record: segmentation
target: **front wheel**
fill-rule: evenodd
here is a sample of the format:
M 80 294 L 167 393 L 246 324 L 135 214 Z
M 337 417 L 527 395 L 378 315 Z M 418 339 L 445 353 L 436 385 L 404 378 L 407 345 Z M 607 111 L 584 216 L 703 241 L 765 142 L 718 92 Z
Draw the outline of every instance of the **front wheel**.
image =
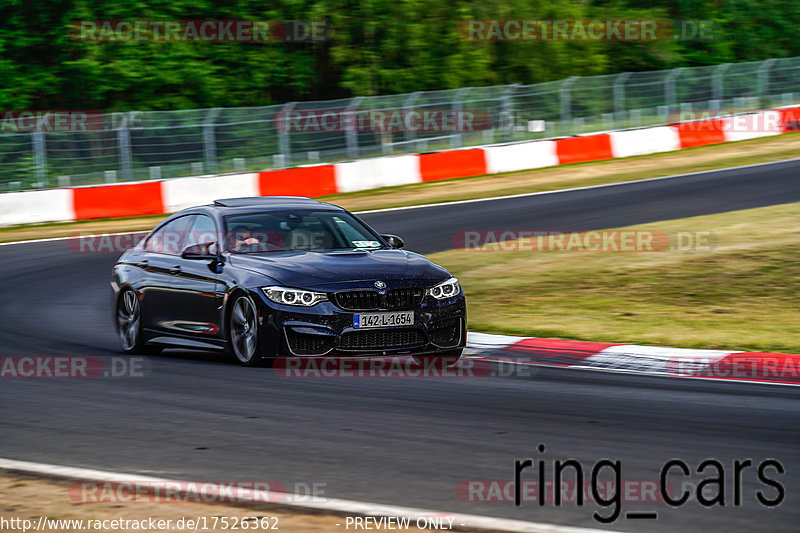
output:
M 259 362 L 261 358 L 260 348 L 258 340 L 258 322 L 255 306 L 249 297 L 243 295 L 236 298 L 231 308 L 229 319 L 229 338 L 232 351 L 241 365 L 253 365 Z
M 451 367 L 455 365 L 461 357 L 463 349 L 457 349 L 433 355 L 414 355 L 413 357 L 416 363 L 424 368 L 442 368 Z
M 135 292 L 130 289 L 124 289 L 119 298 L 117 304 L 117 328 L 120 340 L 122 351 L 129 354 L 157 354 L 162 349 L 157 346 L 146 345 L 141 330 L 142 316 L 141 309 L 141 305 Z

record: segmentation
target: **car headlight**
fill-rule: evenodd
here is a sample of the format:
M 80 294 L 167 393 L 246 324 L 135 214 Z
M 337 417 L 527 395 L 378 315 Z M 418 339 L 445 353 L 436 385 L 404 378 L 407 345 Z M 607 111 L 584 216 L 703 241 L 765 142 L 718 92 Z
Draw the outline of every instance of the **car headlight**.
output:
M 438 300 L 449 298 L 456 296 L 461 293 L 461 288 L 457 279 L 453 277 L 426 290 L 426 294 L 429 295 Z
M 329 300 L 325 293 L 282 287 L 263 287 L 262 290 L 268 299 L 276 303 L 287 305 L 310 307 L 322 301 Z

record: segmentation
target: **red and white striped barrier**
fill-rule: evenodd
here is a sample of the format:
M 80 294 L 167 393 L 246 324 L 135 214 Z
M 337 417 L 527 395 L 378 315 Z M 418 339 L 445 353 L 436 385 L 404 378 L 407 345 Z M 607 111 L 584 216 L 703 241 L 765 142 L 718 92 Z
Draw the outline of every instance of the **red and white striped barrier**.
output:
M 680 136 L 677 128 L 673 126 L 664 126 L 643 129 L 614 132 L 610 133 L 611 148 L 614 158 L 619 158 L 663 152 L 681 150 Z
M 312 165 L 280 170 L 107 185 L 20 192 L 0 194 L 0 226 L 164 214 L 225 197 L 292 195 L 315 197 L 399 185 L 506 172 L 672 151 L 712 144 L 764 137 L 800 130 L 800 107 L 764 111 L 658 127 L 584 135 L 551 140 L 542 140 L 420 154 L 381 157 L 334 164 Z
M 422 182 L 420 157 L 416 155 L 399 155 L 401 156 L 382 157 L 335 164 L 334 171 L 336 192 L 344 193 L 377 188 L 402 185 Z
M 490 146 L 483 149 L 486 155 L 487 173 L 491 174 L 532 169 L 559 165 L 559 159 L 556 151 L 557 141 L 542 140 L 544 141 L 519 143 L 506 145 Z
M 37 191 L 13 192 L 0 194 L 0 226 L 6 226 L 54 221 L 67 221 L 78 220 L 73 206 L 73 191 L 69 189 L 52 189 Z
M 175 212 L 189 207 L 211 203 L 215 200 L 227 197 L 244 197 L 261 196 L 257 173 L 245 173 L 243 174 L 223 175 L 219 176 L 175 179 L 162 182 L 162 189 L 161 196 L 165 212 Z
M 667 376 L 678 378 L 695 378 L 779 384 L 800 385 L 800 354 L 796 354 L 677 348 L 518 337 L 477 333 L 468 333 L 467 347 L 479 350 L 479 356 L 488 359 L 546 366 L 567 367 L 617 372 Z

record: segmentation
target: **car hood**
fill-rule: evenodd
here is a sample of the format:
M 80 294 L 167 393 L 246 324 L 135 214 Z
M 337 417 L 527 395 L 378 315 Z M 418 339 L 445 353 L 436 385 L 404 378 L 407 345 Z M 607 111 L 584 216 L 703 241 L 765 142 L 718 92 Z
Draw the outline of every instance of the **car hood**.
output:
M 231 265 L 265 275 L 283 285 L 295 287 L 319 287 L 325 285 L 338 285 L 351 282 L 405 280 L 421 281 L 435 283 L 449 277 L 449 273 L 443 268 L 431 262 L 422 255 L 402 250 L 390 249 L 391 250 L 269 253 L 259 254 L 234 254 L 229 257 Z

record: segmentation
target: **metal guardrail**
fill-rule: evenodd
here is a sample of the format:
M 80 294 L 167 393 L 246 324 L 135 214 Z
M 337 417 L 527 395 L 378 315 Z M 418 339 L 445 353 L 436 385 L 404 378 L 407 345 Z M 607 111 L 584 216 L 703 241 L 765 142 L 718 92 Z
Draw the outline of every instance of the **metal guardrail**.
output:
M 324 101 L 296 102 L 262 107 L 130 112 L 102 114 L 101 127 L 85 131 L 52 131 L 5 132 L 0 121 L 0 191 L 166 178 L 264 169 L 451 148 L 664 124 L 704 113 L 740 112 L 800 103 L 800 57 L 741 63 L 573 78 L 537 84 L 479 87 Z M 381 128 L 314 127 L 313 120 L 293 128 L 285 128 L 287 113 L 306 118 L 334 114 L 340 122 L 377 111 L 404 117 L 410 113 L 439 112 L 470 113 L 483 118 L 481 128 L 442 131 L 436 128 Z

